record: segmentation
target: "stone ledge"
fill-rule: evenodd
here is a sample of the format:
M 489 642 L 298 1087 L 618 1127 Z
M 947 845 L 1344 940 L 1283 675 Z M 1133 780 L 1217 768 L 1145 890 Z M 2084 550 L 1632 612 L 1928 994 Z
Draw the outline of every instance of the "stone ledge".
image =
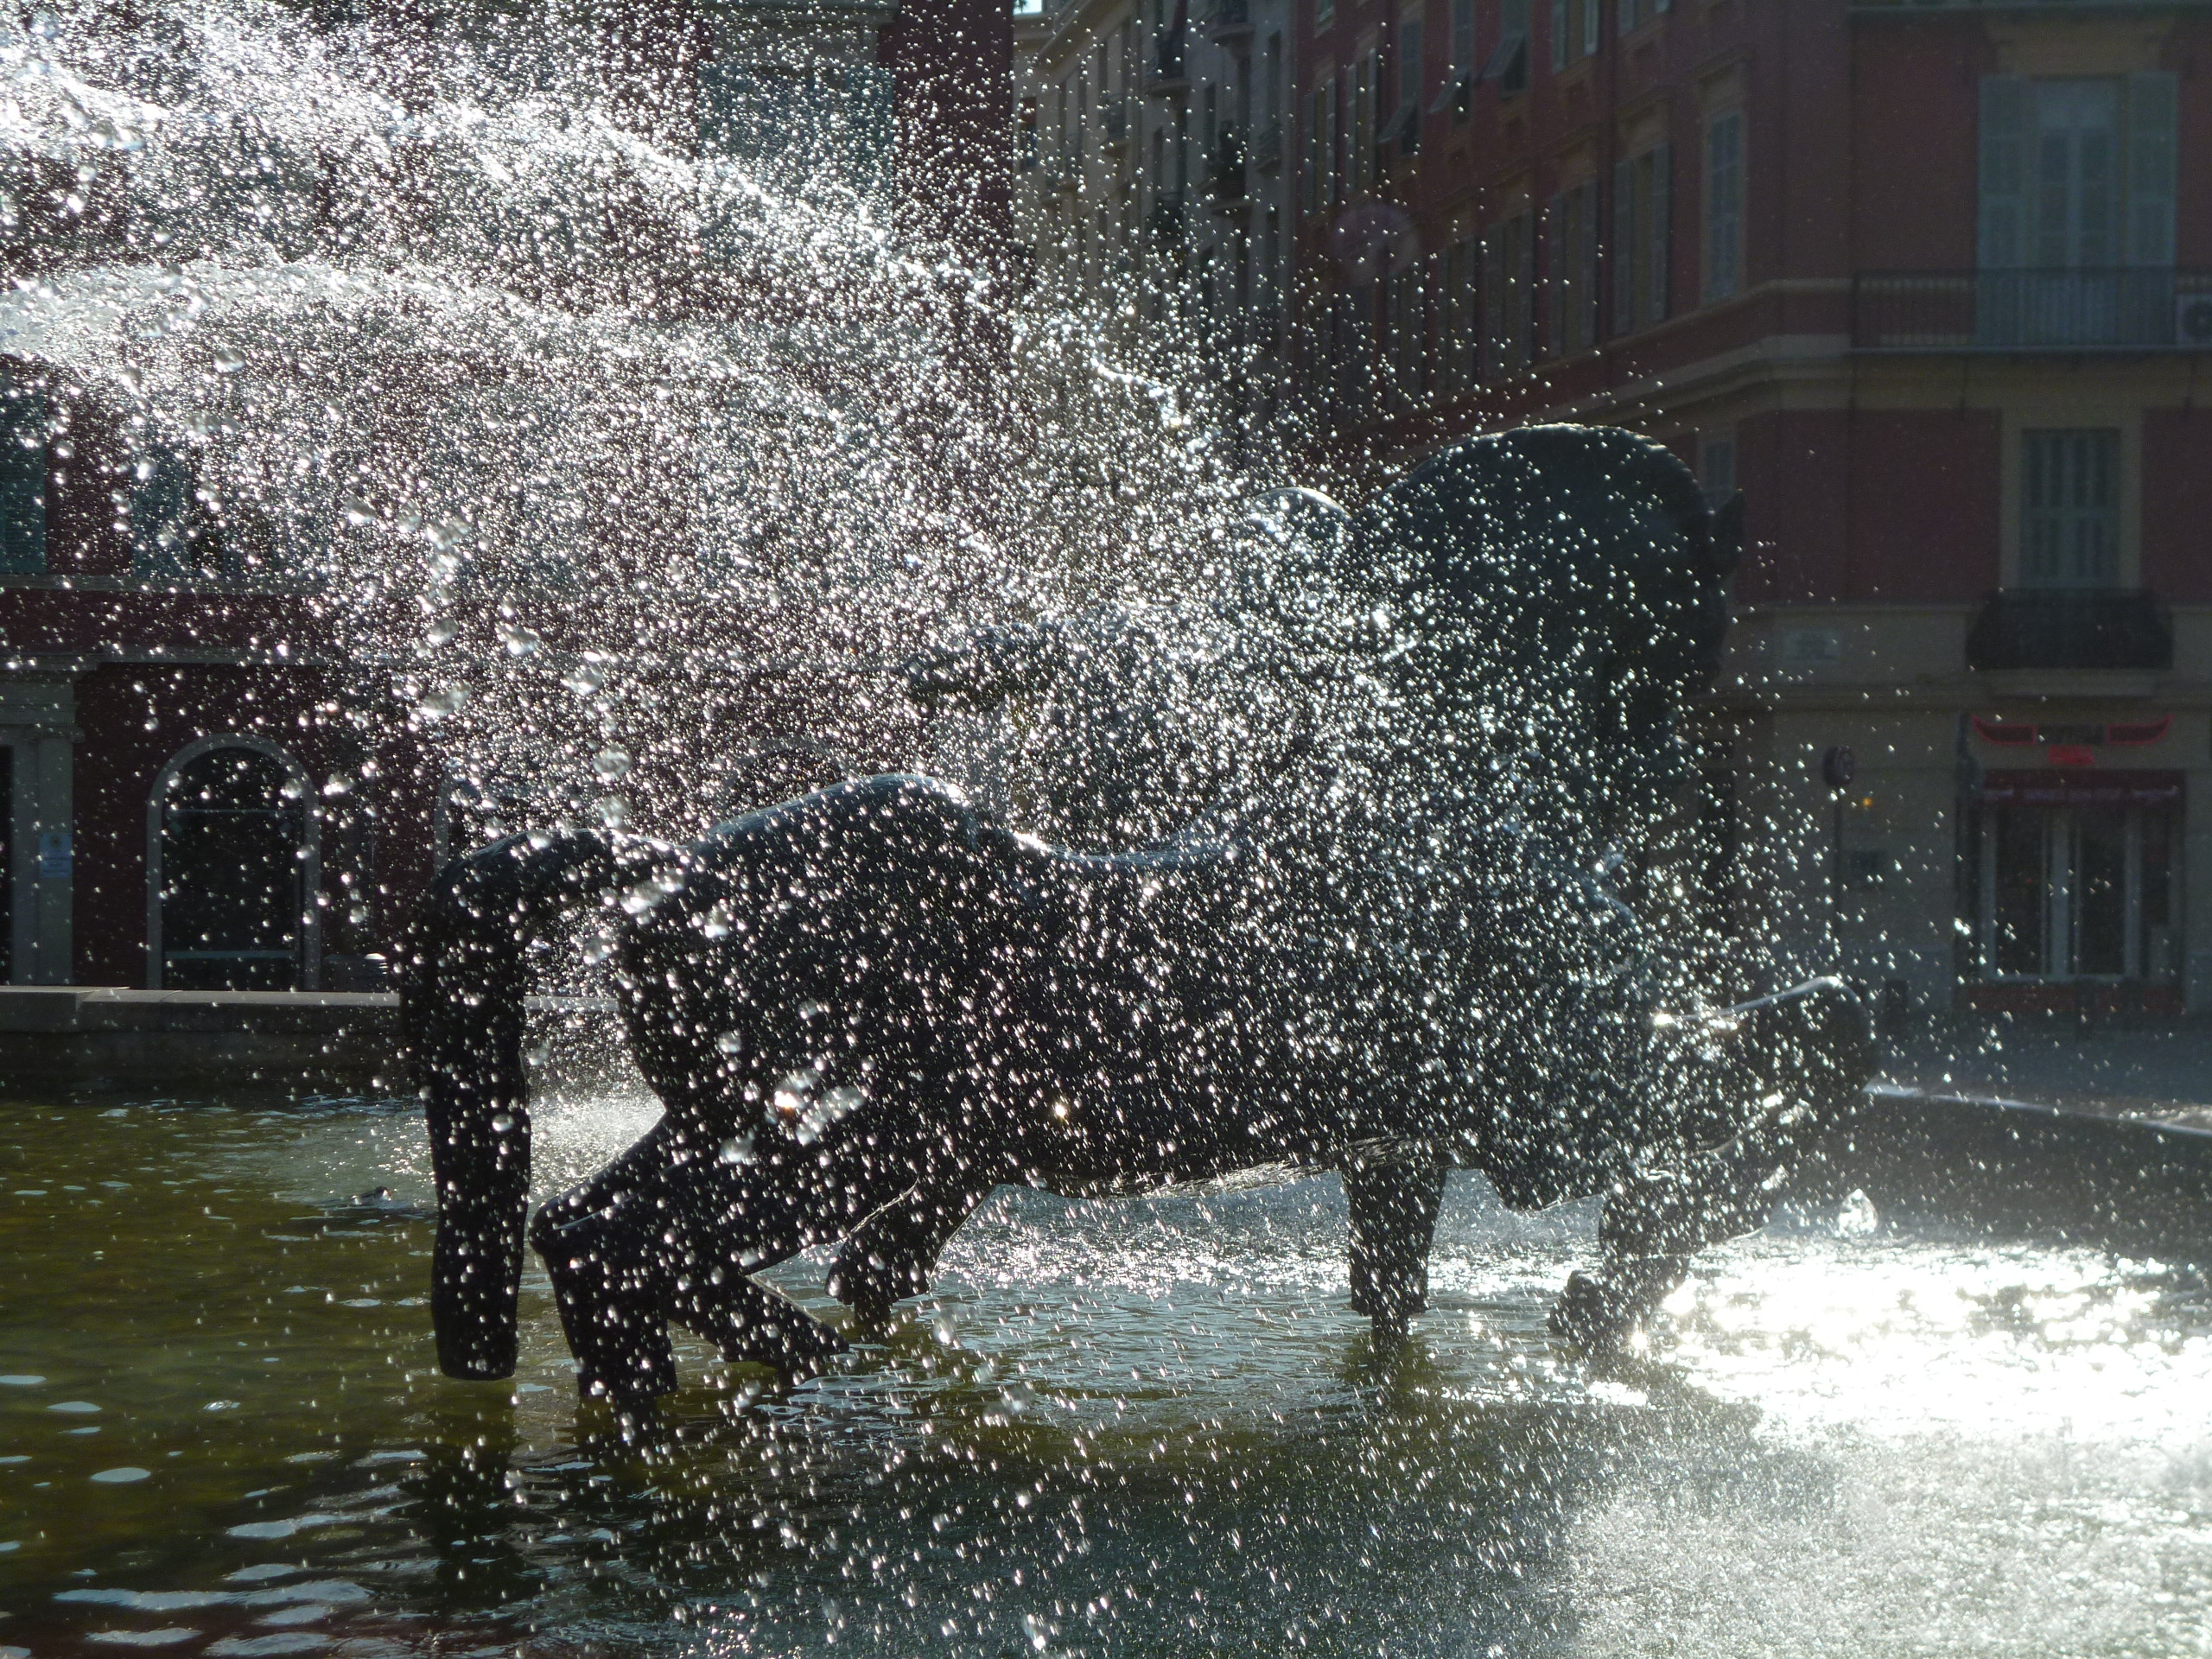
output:
M 123 987 L 0 987 L 0 1033 L 44 1033 L 143 1032 L 334 1033 L 370 1027 L 397 1027 L 398 998 L 395 993 L 138 990 Z

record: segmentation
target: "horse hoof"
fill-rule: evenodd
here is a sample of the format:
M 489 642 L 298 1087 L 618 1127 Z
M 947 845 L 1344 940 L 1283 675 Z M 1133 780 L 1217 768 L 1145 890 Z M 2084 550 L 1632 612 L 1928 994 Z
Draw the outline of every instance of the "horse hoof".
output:
M 924 1272 L 906 1264 L 893 1264 L 874 1254 L 864 1254 L 849 1249 L 841 1252 L 831 1265 L 825 1284 L 826 1293 L 852 1310 L 863 1325 L 875 1329 L 888 1323 L 894 1305 L 902 1299 L 927 1293 L 928 1282 Z
M 836 1332 L 806 1315 L 795 1311 L 773 1320 L 747 1324 L 741 1331 L 725 1335 L 719 1344 L 724 1358 L 729 1362 L 765 1363 L 787 1376 L 811 1375 L 849 1351 L 851 1344 Z
M 1639 1329 L 1683 1277 L 1688 1262 L 1682 1258 L 1668 1256 L 1629 1260 L 1613 1264 L 1603 1275 L 1573 1271 L 1547 1320 L 1549 1332 L 1588 1357 L 1614 1356 L 1626 1350 Z

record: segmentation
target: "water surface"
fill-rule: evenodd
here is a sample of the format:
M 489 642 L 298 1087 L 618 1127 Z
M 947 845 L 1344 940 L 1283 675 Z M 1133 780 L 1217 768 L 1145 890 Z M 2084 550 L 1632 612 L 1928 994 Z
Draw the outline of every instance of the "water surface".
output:
M 956 1243 L 939 1286 L 850 1370 L 792 1389 L 687 1347 L 685 1387 L 655 1433 L 631 1440 L 576 1402 L 542 1279 L 525 1287 L 524 1363 L 512 1385 L 457 1384 L 435 1374 L 425 1305 L 427 1158 L 411 1113 L 353 1103 L 285 1110 L 138 1102 L 0 1107 L 0 1649 L 26 1653 L 400 1653 L 1713 1655 L 2183 1655 L 2212 1649 L 2212 1307 L 2193 1274 L 2088 1253 L 1897 1233 L 1862 1210 L 1805 1217 L 1713 1254 L 1676 1300 L 1651 1356 L 1602 1376 L 1563 1360 L 1541 1334 L 1548 1298 L 1592 1243 L 1586 1212 L 1512 1217 L 1472 1178 L 1455 1177 L 1437 1248 L 1434 1306 L 1405 1354 L 1380 1362 L 1344 1306 L 1342 1200 L 1332 1179 L 1090 1206 L 1002 1192 Z M 649 1103 L 615 1097 L 554 1103 L 540 1118 L 543 1179 L 574 1179 L 650 1122 Z M 793 1293 L 817 1295 L 818 1262 L 775 1275 Z

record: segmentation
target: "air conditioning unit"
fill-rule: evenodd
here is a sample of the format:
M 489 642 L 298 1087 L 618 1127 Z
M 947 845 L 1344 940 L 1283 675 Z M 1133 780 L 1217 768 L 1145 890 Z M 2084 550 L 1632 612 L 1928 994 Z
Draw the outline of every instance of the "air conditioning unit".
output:
M 2175 336 L 2177 345 L 2212 348 L 2212 292 L 2178 296 L 2176 303 Z

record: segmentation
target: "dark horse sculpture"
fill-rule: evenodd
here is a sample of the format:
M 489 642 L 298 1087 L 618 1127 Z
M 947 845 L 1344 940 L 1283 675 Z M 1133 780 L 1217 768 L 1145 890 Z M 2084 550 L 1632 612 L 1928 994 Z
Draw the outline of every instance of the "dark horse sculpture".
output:
M 667 1325 L 683 1322 L 737 1357 L 802 1370 L 842 1349 L 842 1338 L 748 1275 L 817 1243 L 839 1243 L 829 1289 L 868 1319 L 921 1289 L 941 1248 L 1001 1183 L 1077 1195 L 1132 1191 L 1282 1163 L 1340 1170 L 1350 1198 L 1351 1300 L 1387 1339 L 1425 1305 L 1427 1259 L 1446 1166 L 1480 1168 L 1516 1207 L 1602 1192 L 1601 1265 L 1570 1281 L 1554 1327 L 1588 1349 L 1614 1343 L 1682 1277 L 1690 1252 L 1762 1224 L 1802 1126 L 1861 1087 L 1868 1067 L 1864 1020 L 1843 988 L 1827 981 L 1719 1016 L 1671 1020 L 1656 1005 L 1635 918 L 1592 871 L 1603 838 L 1657 810 L 1682 775 L 1676 711 L 1717 673 L 1732 551 L 1687 471 L 1666 451 L 1622 433 L 1551 427 L 1466 444 L 1402 480 L 1353 525 L 1337 574 L 1412 631 L 1374 658 L 1415 688 L 1390 702 L 1415 736 L 1383 766 L 1421 781 L 1387 798 L 1333 785 L 1325 766 L 1145 851 L 1080 856 L 1014 835 L 929 779 L 888 775 L 843 784 L 725 823 L 693 847 L 615 849 L 593 835 L 514 836 L 448 866 L 430 893 L 404 990 L 404 1024 L 423 1071 L 440 1208 L 433 1299 L 442 1365 L 459 1377 L 502 1377 L 513 1368 L 531 1152 L 521 1054 L 525 948 L 575 907 L 617 908 L 622 1014 L 638 1064 L 667 1109 L 651 1133 L 590 1181 L 544 1205 L 527 1235 L 547 1264 L 583 1389 L 635 1407 L 676 1386 Z

